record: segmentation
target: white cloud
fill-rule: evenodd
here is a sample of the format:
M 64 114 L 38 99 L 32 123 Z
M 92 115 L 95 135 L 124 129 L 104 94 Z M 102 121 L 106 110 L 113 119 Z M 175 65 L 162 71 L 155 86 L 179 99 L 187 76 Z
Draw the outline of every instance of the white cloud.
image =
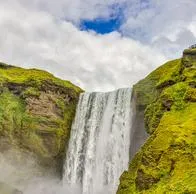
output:
M 4 4 L 14 5 L 14 6 L 19 4 L 29 10 L 44 11 L 49 13 L 55 17 L 71 21 L 72 22 L 76 23 L 80 22 L 81 19 L 87 19 L 91 20 L 99 17 L 103 18 L 107 18 L 111 16 L 117 10 L 115 10 L 113 5 L 120 5 L 127 1 L 128 0 L 106 0 L 102 1 L 98 0 L 71 0 L 73 1 L 67 0 L 60 0 L 56 1 L 52 0 L 7 0 Z M 134 1 L 136 0 L 131 0 Z
M 3 16 L 0 20 L 1 35 L 0 40 L 0 59 L 12 63 L 21 65 L 27 67 L 35 67 L 45 69 L 64 79 L 70 80 L 74 83 L 89 91 L 99 90 L 104 91 L 118 88 L 119 87 L 128 87 L 130 86 L 152 70 L 157 65 L 164 61 L 165 57 L 146 46 L 145 46 L 138 42 L 128 38 L 123 38 L 120 34 L 116 32 L 106 35 L 99 35 L 92 32 L 86 32 L 80 31 L 69 22 L 58 20 L 52 15 L 42 11 L 30 10 L 21 6 L 18 3 L 17 8 L 12 6 L 0 7 L 0 12 Z
M 0 58 L 1 60 L 27 67 L 35 67 L 47 70 L 64 79 L 67 79 L 89 91 L 93 91 L 98 90 L 105 91 L 122 87 L 128 87 L 143 77 L 168 58 L 180 57 L 182 50 L 194 41 L 196 36 L 196 13 L 195 15 L 196 5 L 194 0 L 175 0 L 171 1 L 143 0 L 109 0 L 100 2 L 100 0 L 72 0 L 71 2 L 67 0 L 59 0 L 58 2 L 51 0 L 0 0 L 0 26 L 1 30 L 0 41 Z M 82 19 L 108 18 L 117 13 L 118 6 L 124 6 L 125 17 L 121 30 L 127 37 L 122 37 L 117 31 L 107 35 L 99 35 L 94 32 L 87 32 L 81 31 L 76 27 Z M 117 5 L 115 9 L 113 5 Z
M 140 2 L 135 8 L 137 14 L 133 14 L 133 6 L 127 6 L 126 12 L 126 21 L 121 27 L 122 32 L 129 36 L 136 38 L 145 43 L 154 47 L 165 54 L 170 57 L 176 57 L 175 53 L 177 52 L 179 56 L 183 49 L 190 45 L 194 43 L 196 39 L 195 29 L 196 25 L 196 4 L 194 0 L 166 0 L 162 1 L 156 0 L 144 0 L 145 6 L 142 7 Z

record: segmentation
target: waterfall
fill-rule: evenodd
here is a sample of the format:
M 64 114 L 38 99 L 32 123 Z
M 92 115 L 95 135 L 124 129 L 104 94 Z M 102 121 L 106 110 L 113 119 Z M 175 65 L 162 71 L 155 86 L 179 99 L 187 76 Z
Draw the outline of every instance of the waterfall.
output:
M 132 116 L 131 101 L 131 89 L 120 89 L 116 91 L 105 93 L 84 93 L 80 95 L 79 102 L 77 108 L 75 119 L 72 126 L 71 134 L 68 148 L 65 161 L 64 167 L 63 184 L 69 184 L 71 187 L 79 189 L 78 194 L 113 194 L 116 192 L 119 182 L 119 178 L 122 173 L 128 166 L 131 129 Z

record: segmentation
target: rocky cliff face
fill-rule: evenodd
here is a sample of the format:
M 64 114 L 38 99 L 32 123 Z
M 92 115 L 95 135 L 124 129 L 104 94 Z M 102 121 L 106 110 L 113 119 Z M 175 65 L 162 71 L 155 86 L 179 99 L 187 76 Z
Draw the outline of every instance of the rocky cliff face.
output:
M 38 163 L 45 168 L 53 169 L 58 173 L 61 171 L 64 154 L 69 137 L 72 121 L 74 117 L 76 105 L 78 100 L 79 94 L 83 91 L 67 81 L 63 81 L 54 77 L 54 76 L 47 72 L 34 69 L 29 69 L 29 70 L 0 63 L 0 152 L 5 153 L 10 149 L 33 154 L 34 158 L 37 159 Z
M 136 103 L 138 107 L 145 110 L 144 120 L 145 122 L 145 127 L 150 136 L 144 145 L 136 155 L 130 164 L 129 170 L 124 172 L 120 179 L 120 183 L 117 194 L 150 193 L 196 193 L 196 108 L 196 49 L 190 49 L 184 51 L 182 59 L 171 61 L 165 64 L 153 72 L 143 80 L 134 86 L 134 93 L 136 97 Z
M 139 150 L 144 143 L 148 137 L 148 135 L 145 129 L 144 117 L 144 113 L 145 109 L 144 106 L 142 106 L 138 105 L 137 99 L 137 95 L 134 91 L 132 94 L 132 126 L 131 133 L 132 131 L 131 137 L 130 154 L 130 160 L 132 160 L 135 155 Z

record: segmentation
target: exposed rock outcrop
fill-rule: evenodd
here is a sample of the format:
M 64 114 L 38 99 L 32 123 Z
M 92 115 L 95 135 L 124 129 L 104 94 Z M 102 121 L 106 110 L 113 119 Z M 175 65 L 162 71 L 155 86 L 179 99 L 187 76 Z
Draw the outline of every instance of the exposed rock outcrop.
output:
M 131 141 L 130 150 L 130 160 L 132 160 L 135 155 L 139 150 L 144 143 L 148 137 L 148 135 L 145 129 L 144 118 L 144 113 L 145 109 L 144 106 L 138 106 L 137 100 L 137 95 L 133 90 L 132 97 L 132 126 L 131 133 L 132 131 L 131 137 L 132 137 Z

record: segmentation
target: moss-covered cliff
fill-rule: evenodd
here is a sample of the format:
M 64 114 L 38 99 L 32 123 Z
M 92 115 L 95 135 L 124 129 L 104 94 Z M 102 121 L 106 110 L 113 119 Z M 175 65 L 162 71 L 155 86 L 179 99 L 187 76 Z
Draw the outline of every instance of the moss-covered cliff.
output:
M 147 194 L 176 193 L 196 193 L 196 49 L 192 49 L 190 50 L 185 50 L 182 59 L 171 61 L 165 64 L 153 72 L 143 80 L 138 83 L 134 86 L 134 94 L 136 97 L 138 109 L 145 110 L 145 123 L 146 129 L 150 135 L 147 141 L 134 158 L 130 164 L 129 169 L 123 173 L 120 179 L 120 183 L 117 194 L 126 194 L 143 193 Z
M 64 153 L 69 138 L 71 125 L 74 116 L 79 94 L 82 90 L 67 81 L 63 81 L 55 77 L 51 74 L 47 72 L 35 69 L 25 69 L 0 63 L 0 152 L 5 152 L 10 149 L 15 149 L 24 152 L 29 152 L 34 154 L 35 158 L 37 158 L 40 164 L 47 168 L 56 169 L 57 171 L 61 170 Z

